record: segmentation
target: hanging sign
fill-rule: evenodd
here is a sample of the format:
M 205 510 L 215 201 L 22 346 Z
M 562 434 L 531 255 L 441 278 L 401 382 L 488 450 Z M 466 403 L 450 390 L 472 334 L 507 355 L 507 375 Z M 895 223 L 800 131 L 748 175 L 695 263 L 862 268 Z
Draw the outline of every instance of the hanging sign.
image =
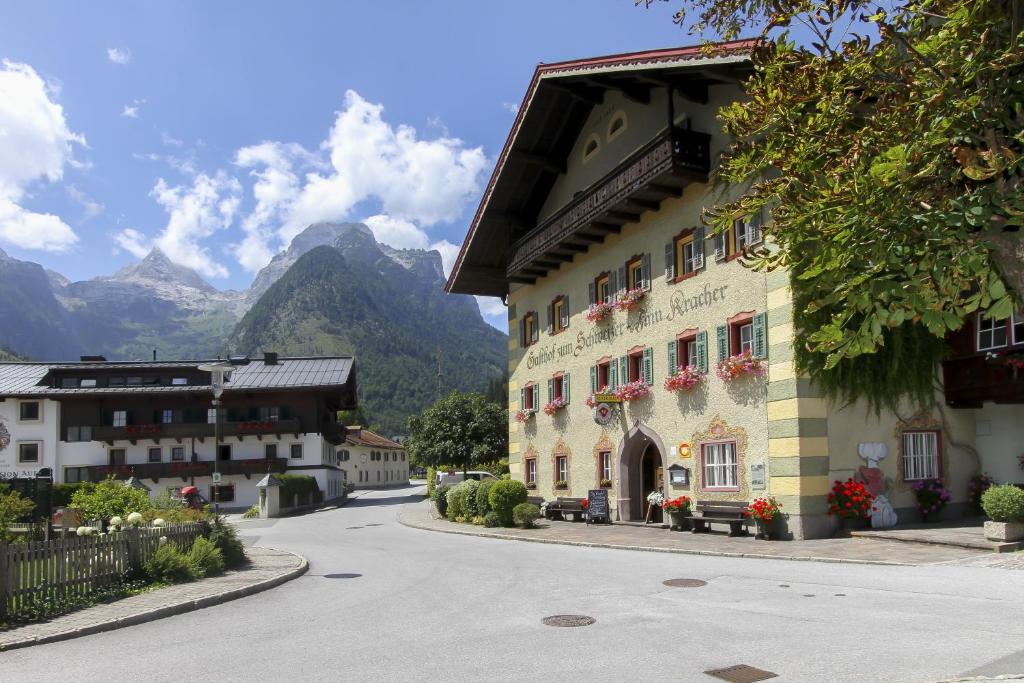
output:
M 622 403 L 622 399 L 617 394 L 610 392 L 605 393 L 596 393 L 594 396 L 595 403 L 618 404 Z
M 598 425 L 608 425 L 612 420 L 614 412 L 612 406 L 606 403 L 598 403 L 593 409 L 593 418 Z
M 219 472 L 212 472 L 212 484 L 217 485 L 221 484 L 222 478 L 222 474 Z

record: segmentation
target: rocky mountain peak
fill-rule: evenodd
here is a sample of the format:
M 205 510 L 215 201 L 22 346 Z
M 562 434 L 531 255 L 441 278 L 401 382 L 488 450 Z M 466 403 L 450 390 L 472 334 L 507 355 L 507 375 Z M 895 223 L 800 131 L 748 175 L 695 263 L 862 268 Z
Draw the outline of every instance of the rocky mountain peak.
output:
M 194 271 L 184 266 L 176 264 L 158 247 L 154 247 L 146 257 L 139 263 L 127 266 L 121 269 L 108 279 L 113 281 L 145 285 L 152 285 L 158 283 L 164 286 L 183 286 L 209 293 L 218 291 Z

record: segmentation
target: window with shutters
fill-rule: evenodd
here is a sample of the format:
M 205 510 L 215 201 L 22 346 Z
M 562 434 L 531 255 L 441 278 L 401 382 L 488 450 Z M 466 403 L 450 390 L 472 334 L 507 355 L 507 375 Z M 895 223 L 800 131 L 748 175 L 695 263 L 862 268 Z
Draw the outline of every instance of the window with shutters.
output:
M 532 382 L 526 384 L 524 388 L 521 391 L 521 409 L 526 411 L 537 410 L 539 401 L 537 399 L 537 394 L 540 386 Z
M 624 281 L 621 281 L 619 287 L 620 291 L 625 291 L 637 289 L 650 290 L 650 253 L 636 255 L 626 262 L 623 272 Z
M 183 462 L 185 459 L 185 448 L 182 446 L 172 446 L 171 449 L 171 461 L 176 462 Z
M 604 272 L 597 277 L 594 284 L 595 290 L 595 294 L 591 303 L 608 303 L 612 302 L 614 298 L 614 294 L 609 272 Z
M 703 340 L 706 348 L 706 332 L 702 332 L 695 329 L 688 329 L 678 335 L 676 339 L 669 343 L 668 374 L 675 374 L 679 369 L 694 366 L 706 372 L 706 351 L 702 363 L 701 356 L 701 350 L 699 340 Z
M 702 444 L 702 477 L 701 488 L 705 490 L 736 491 L 739 487 L 737 450 L 735 441 L 725 441 L 727 442 L 708 443 Z
M 612 482 L 612 455 L 611 451 L 600 451 L 598 455 L 598 477 L 600 485 L 604 485 L 604 482 Z
M 679 282 L 695 275 L 704 267 L 704 245 L 705 233 L 703 228 L 691 228 L 683 231 L 670 243 L 666 245 L 665 253 L 666 259 L 666 279 L 672 282 Z
M 598 361 L 591 369 L 591 393 L 598 393 L 611 387 L 611 378 L 610 374 L 611 358 L 605 358 Z
M 520 323 L 520 342 L 521 346 L 526 347 L 536 343 L 539 339 L 539 331 L 536 311 L 532 311 L 525 314 Z
M 902 436 L 903 477 L 905 481 L 915 481 L 931 479 L 940 479 L 942 475 L 941 464 L 940 439 L 940 431 L 903 431 Z
M 567 295 L 559 295 L 550 303 L 548 312 L 549 318 L 549 332 L 556 335 L 569 327 L 569 307 Z
M 984 314 L 979 313 L 977 316 L 977 350 L 982 351 L 1005 347 L 1008 343 L 1008 329 L 1009 319 L 1004 319 L 998 320 L 990 318 L 985 318 Z
M 127 426 L 127 410 L 115 410 L 112 414 L 112 427 L 123 427 Z
M 569 373 L 558 372 L 552 378 L 548 380 L 548 402 L 559 400 L 569 403 Z
M 716 234 L 714 239 L 716 260 L 730 260 L 738 256 L 746 249 L 762 242 L 761 220 L 759 216 L 754 216 L 743 219 L 735 220 L 731 229 Z
M 718 340 L 719 346 L 718 361 L 724 360 L 727 356 L 734 356 L 749 352 L 754 358 L 767 358 L 767 318 L 765 313 L 744 312 L 736 315 L 729 319 L 727 326 L 719 327 Z
M 653 353 L 651 347 L 634 347 L 626 355 L 621 357 L 618 362 L 618 374 L 617 383 L 613 384 L 612 388 L 627 383 L 642 380 L 648 385 L 653 385 Z M 612 375 L 614 380 L 615 371 L 613 367 Z
M 526 484 L 535 486 L 537 482 L 537 462 L 536 458 L 529 458 L 525 460 L 525 470 Z

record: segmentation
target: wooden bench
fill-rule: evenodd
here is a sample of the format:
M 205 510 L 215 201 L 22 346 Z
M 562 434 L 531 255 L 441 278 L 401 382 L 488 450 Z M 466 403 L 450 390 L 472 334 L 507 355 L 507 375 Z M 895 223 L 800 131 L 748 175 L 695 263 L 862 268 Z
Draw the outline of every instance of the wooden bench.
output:
M 579 521 L 583 519 L 585 510 L 583 506 L 584 499 L 574 498 L 559 497 L 554 501 L 548 501 L 545 510 L 545 517 L 550 520 L 555 518 L 556 515 L 567 521 Z
M 528 496 L 526 502 L 538 506 L 538 509 L 544 502 L 543 496 Z
M 700 515 L 691 518 L 692 528 L 692 533 L 709 532 L 711 523 L 729 524 L 730 530 L 728 536 L 747 535 L 748 518 L 744 514 L 748 506 L 747 502 L 737 501 L 697 501 L 694 508 Z

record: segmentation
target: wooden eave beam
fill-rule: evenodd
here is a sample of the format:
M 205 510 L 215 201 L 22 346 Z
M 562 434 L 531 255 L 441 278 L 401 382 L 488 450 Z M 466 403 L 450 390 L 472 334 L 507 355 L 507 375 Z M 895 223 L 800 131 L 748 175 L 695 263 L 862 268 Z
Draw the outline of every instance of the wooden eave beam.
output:
M 599 243 L 604 241 L 607 235 L 603 234 L 596 234 L 585 232 L 579 232 L 574 235 L 574 237 L 587 242 L 594 243 Z
M 529 277 L 520 275 L 513 275 L 508 277 L 508 281 L 513 283 L 520 284 L 532 285 L 536 283 L 536 278 Z
M 682 197 L 684 189 L 674 186 L 656 183 L 650 183 L 647 187 L 654 191 L 663 193 L 669 196 L 677 197 Z
M 620 210 L 612 210 L 607 212 L 607 216 L 610 218 L 622 220 L 626 222 L 635 222 L 640 219 L 641 215 L 634 212 L 631 212 Z
M 595 84 L 596 86 L 618 90 L 629 100 L 642 104 L 649 104 L 651 97 L 651 87 L 643 84 L 631 79 L 619 79 L 607 77 L 596 77 L 586 79 L 586 82 Z
M 636 208 L 645 211 L 649 210 L 654 212 L 660 208 L 660 202 L 645 200 L 635 197 L 631 197 L 623 202 L 623 206 L 629 208 Z
M 565 159 L 558 159 L 547 155 L 521 151 L 517 150 L 511 150 L 510 157 L 514 160 L 562 175 L 566 174 L 567 166 Z
M 588 227 L 608 233 L 620 233 L 622 229 L 622 225 L 599 221 L 592 221 Z
M 553 81 L 547 81 L 543 84 L 555 90 L 565 93 L 574 98 L 594 105 L 603 104 L 604 100 L 604 95 L 603 91 L 599 89 L 595 90 L 587 87 L 576 87 Z
M 557 251 L 566 251 L 574 253 L 583 253 L 587 251 L 589 247 L 587 246 L 569 243 L 564 241 L 552 250 Z
M 671 87 L 682 98 L 694 103 L 704 105 L 708 103 L 708 83 L 704 81 L 675 77 L 677 78 L 655 75 L 645 75 L 637 78 L 644 81 L 664 87 Z

